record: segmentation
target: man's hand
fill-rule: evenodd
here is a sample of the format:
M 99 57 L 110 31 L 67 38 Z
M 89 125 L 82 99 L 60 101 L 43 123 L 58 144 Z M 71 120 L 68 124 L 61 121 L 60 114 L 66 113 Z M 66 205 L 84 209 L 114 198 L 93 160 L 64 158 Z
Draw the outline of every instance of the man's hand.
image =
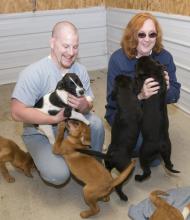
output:
M 147 99 L 153 95 L 158 93 L 158 91 L 160 87 L 158 83 L 159 82 L 157 82 L 152 78 L 147 78 L 144 82 L 143 86 L 140 93 L 138 94 L 138 98 L 139 100 L 146 99 Z
M 79 110 L 79 112 L 83 113 L 87 113 L 91 108 L 90 104 L 85 97 L 85 96 L 80 97 L 76 97 L 70 94 L 68 94 L 68 105 L 74 108 Z
M 63 109 L 54 116 L 52 116 L 55 124 L 57 124 L 65 120 L 67 118 L 65 117 L 64 116 L 64 109 Z

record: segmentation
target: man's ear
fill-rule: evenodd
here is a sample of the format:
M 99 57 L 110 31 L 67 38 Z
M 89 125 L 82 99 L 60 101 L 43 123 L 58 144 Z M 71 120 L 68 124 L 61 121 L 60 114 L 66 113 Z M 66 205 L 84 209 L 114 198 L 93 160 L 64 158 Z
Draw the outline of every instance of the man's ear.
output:
M 56 39 L 52 37 L 50 40 L 50 48 L 53 49 L 54 49 L 55 40 Z

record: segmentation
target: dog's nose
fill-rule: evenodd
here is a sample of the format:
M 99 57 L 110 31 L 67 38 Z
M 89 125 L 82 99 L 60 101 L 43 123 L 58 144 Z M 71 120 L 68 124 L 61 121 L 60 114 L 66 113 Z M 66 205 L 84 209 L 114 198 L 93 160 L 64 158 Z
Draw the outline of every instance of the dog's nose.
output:
M 84 95 L 84 90 L 80 90 L 79 93 L 80 95 Z

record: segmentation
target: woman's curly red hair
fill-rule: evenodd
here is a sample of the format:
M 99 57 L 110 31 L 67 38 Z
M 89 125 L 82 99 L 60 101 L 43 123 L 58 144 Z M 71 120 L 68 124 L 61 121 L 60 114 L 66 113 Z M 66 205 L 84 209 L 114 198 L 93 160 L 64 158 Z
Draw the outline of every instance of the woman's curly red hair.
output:
M 137 48 L 136 50 L 138 43 L 138 37 L 137 35 L 139 30 L 147 19 L 151 19 L 154 23 L 156 29 L 157 35 L 156 42 L 152 50 L 157 53 L 159 53 L 162 49 L 163 48 L 162 41 L 162 31 L 160 26 L 156 18 L 151 14 L 147 12 L 143 12 L 145 13 L 139 13 L 137 14 L 130 20 L 125 29 L 124 32 L 121 42 L 121 47 L 122 47 L 124 51 L 130 59 L 135 58 L 137 55 Z

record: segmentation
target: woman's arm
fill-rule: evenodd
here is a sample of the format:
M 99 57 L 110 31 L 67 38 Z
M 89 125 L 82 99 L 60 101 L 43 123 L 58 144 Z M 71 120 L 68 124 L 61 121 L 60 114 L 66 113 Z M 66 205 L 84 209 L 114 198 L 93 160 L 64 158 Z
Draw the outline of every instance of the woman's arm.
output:
M 180 96 L 180 91 L 181 85 L 178 81 L 177 83 L 176 72 L 176 67 L 173 61 L 172 55 L 170 59 L 170 60 L 167 66 L 166 66 L 169 78 L 169 88 L 167 94 L 167 101 L 168 105 L 170 103 L 176 103 L 178 100 Z

